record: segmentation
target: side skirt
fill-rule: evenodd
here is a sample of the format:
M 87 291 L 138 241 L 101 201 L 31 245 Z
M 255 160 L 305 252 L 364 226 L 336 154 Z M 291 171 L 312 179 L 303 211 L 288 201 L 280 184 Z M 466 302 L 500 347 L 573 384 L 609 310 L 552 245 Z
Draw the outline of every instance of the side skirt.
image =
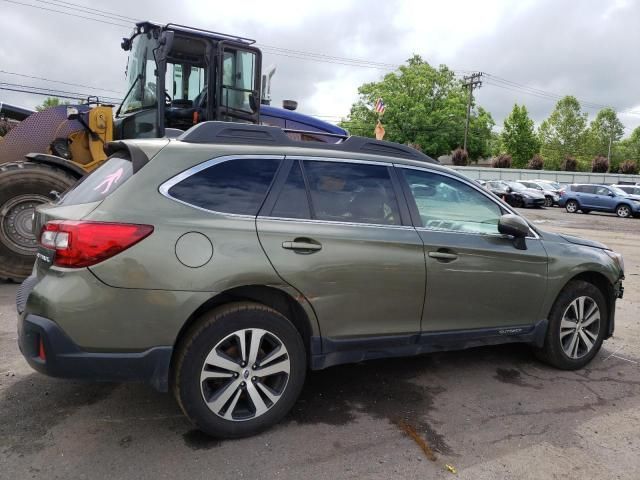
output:
M 514 326 L 507 327 L 420 333 L 403 335 L 362 337 L 343 339 L 335 339 L 323 337 L 311 337 L 311 369 L 318 370 L 340 364 L 353 363 L 375 359 L 411 356 L 440 351 L 459 350 L 476 347 L 509 343 L 526 343 L 542 348 L 548 325 L 548 320 L 544 319 L 534 325 Z

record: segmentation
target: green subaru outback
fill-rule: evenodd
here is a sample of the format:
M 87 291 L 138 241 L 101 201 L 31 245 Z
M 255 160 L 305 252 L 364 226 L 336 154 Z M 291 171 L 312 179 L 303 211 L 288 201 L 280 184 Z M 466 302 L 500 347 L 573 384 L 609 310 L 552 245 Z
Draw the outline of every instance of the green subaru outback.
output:
M 407 146 L 351 136 L 336 144 L 297 141 L 280 128 L 211 122 L 197 125 L 178 138 L 117 142 L 109 145 L 110 160 L 54 203 L 38 208 L 33 222 L 41 242 L 32 276 L 24 282 L 17 295 L 19 342 L 23 355 L 35 370 L 54 376 L 105 381 L 145 381 L 161 391 L 172 390 L 182 410 L 199 429 L 219 437 L 246 436 L 276 423 L 290 410 L 303 387 L 306 372 L 345 363 L 510 342 L 528 343 L 542 360 L 561 369 L 578 369 L 590 362 L 613 331 L 616 299 L 622 296 L 623 258 L 597 242 L 540 231 L 479 185 Z

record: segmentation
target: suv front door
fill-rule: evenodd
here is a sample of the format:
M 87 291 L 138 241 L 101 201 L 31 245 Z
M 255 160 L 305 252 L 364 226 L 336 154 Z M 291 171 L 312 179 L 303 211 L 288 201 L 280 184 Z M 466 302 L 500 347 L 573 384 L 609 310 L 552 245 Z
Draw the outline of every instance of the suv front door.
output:
M 260 241 L 270 261 L 281 278 L 296 289 L 309 301 L 316 313 L 323 339 L 348 342 L 363 337 L 388 337 L 396 345 L 411 341 L 411 336 L 419 333 L 425 288 L 425 268 L 422 241 L 410 222 L 407 206 L 391 165 L 383 163 L 324 159 L 308 159 L 289 157 L 285 172 L 281 172 L 257 219 L 257 229 Z
M 497 202 L 467 182 L 444 173 L 397 165 L 415 225 L 424 244 L 427 275 L 427 285 L 422 325 L 422 332 L 430 332 L 495 328 L 530 326 L 542 319 L 544 314 L 541 310 L 547 279 L 547 255 L 540 240 L 532 234 L 526 241 L 526 250 L 515 248 L 513 240 L 499 233 L 497 227 L 500 216 L 505 212 Z

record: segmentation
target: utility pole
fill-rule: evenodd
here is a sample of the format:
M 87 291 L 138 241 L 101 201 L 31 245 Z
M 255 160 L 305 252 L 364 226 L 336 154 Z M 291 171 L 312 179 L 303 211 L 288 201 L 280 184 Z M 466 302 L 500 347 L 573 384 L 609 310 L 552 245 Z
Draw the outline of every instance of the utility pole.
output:
M 463 148 L 466 152 L 467 148 L 467 142 L 469 125 L 470 117 L 471 106 L 473 98 L 473 92 L 474 88 L 480 88 L 482 84 L 480 79 L 484 73 L 480 72 L 477 72 L 463 78 L 464 82 L 466 82 L 462 84 L 469 89 L 467 110 L 464 134 L 464 139 Z
M 607 159 L 610 163 L 611 149 L 613 136 L 613 132 L 612 130 L 610 137 L 608 151 Z

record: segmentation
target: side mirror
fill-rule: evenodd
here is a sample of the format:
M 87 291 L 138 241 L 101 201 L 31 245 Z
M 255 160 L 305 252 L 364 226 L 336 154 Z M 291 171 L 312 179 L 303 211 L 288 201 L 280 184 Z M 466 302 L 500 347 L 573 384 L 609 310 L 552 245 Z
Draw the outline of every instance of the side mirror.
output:
M 514 190 L 510 187 L 507 187 L 506 190 L 507 193 L 512 193 L 513 191 Z
M 498 231 L 502 234 L 508 235 L 514 237 L 514 243 L 515 247 L 522 250 L 526 249 L 525 237 L 529 234 L 530 228 L 526 221 L 518 215 L 510 214 L 505 214 L 500 217 L 498 225 Z
M 616 195 L 614 193 L 610 191 L 608 194 L 608 196 L 613 197 Z

